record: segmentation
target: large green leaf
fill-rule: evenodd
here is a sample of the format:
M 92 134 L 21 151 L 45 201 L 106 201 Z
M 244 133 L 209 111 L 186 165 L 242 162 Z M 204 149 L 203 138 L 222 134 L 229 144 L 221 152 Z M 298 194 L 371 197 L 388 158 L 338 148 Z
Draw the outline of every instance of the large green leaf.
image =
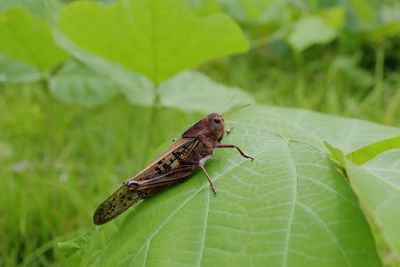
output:
M 33 82 L 38 80 L 41 78 L 40 74 L 34 67 L 19 61 L 14 60 L 0 55 L 0 82 L 13 83 Z
M 361 166 L 358 166 L 350 162 L 347 163 L 347 172 L 349 177 L 350 185 L 358 197 L 364 212 L 370 223 L 376 240 L 380 249 L 381 257 L 385 265 L 390 266 L 400 266 L 400 229 L 399 225 L 400 219 L 400 149 L 394 149 L 385 152 L 377 156 L 377 157 Z
M 254 106 L 233 114 L 226 119 L 228 126 L 233 127 L 233 132 L 224 139 L 222 143 L 234 143 L 256 159 L 252 162 L 244 159 L 234 150 L 217 150 L 206 166 L 219 193 L 214 197 L 203 174 L 198 173 L 182 184 L 173 187 L 139 204 L 111 223 L 93 229 L 88 234 L 61 245 L 68 249 L 70 265 L 79 264 L 87 266 L 240 266 L 336 266 L 380 266 L 373 238 L 355 197 L 344 178 L 325 154 L 322 140 L 328 140 L 336 144 L 341 139 L 341 148 L 349 151 L 399 133 L 400 129 L 380 126 L 371 123 L 319 114 L 302 110 Z
M 289 139 L 298 140 L 315 146 L 323 151 L 327 151 L 323 143 L 325 141 L 331 145 L 341 150 L 345 155 L 364 147 L 382 140 L 400 136 L 400 128 L 384 126 L 369 122 L 356 119 L 352 119 L 326 115 L 302 109 L 298 109 L 275 107 L 265 108 L 257 105 L 254 109 L 243 109 L 239 114 L 244 114 L 238 119 L 243 123 L 250 126 L 262 125 L 266 128 Z
M 248 93 L 236 88 L 231 88 L 220 83 L 215 82 L 205 75 L 194 71 L 185 71 L 161 83 L 158 87 L 160 104 L 164 107 L 177 108 L 187 112 L 197 111 L 206 113 L 209 112 L 223 112 L 235 106 L 248 104 L 255 101 Z M 109 82 L 113 82 L 118 89 L 126 96 L 131 103 L 144 106 L 151 106 L 155 104 L 154 100 L 156 87 L 153 83 L 146 78 L 129 70 L 118 64 L 114 64 L 95 55 L 81 50 L 72 43 L 59 31 L 55 31 L 54 34 L 58 44 L 71 54 L 71 56 L 86 65 L 100 76 L 106 78 Z
M 305 17 L 301 19 L 295 24 L 293 32 L 288 36 L 288 40 L 291 45 L 298 51 L 302 51 L 311 46 L 315 44 L 326 44 L 330 42 L 337 37 L 337 33 L 336 29 L 327 24 L 324 20 L 316 16 L 312 16 L 308 17 Z
M 193 68 L 207 61 L 234 53 L 247 51 L 248 44 L 237 25 L 226 15 L 218 13 L 199 18 L 193 15 L 188 3 L 180 0 L 126 0 L 113 3 L 108 5 L 99 3 L 81 1 L 71 4 L 61 12 L 59 25 L 62 31 L 74 42 L 81 47 L 102 56 L 111 61 L 119 63 L 138 73 L 145 75 L 153 81 L 158 83 L 187 68 Z
M 117 85 L 105 77 L 82 65 L 77 64 L 73 62 L 70 62 L 64 66 L 56 76 L 51 79 L 49 86 L 51 92 L 54 96 L 63 101 L 68 103 L 75 102 L 82 104 L 82 105 L 90 107 L 104 103 L 109 98 L 117 94 L 118 90 Z
M 67 54 L 55 44 L 48 25 L 42 20 L 35 17 L 26 10 L 19 8 L 13 8 L 4 13 L 0 13 L 0 54 L 3 54 L 11 58 L 17 59 L 32 65 L 40 70 L 44 70 L 52 68 L 68 58 Z
M 88 68 L 98 75 L 111 82 L 118 88 L 121 93 L 125 95 L 130 103 L 143 106 L 152 106 L 155 98 L 154 85 L 150 80 L 127 69 L 118 64 L 114 64 L 98 56 L 81 50 L 60 32 L 55 29 L 54 34 L 56 42 L 75 59 L 83 64 Z
M 198 72 L 188 71 L 180 74 L 164 82 L 160 86 L 160 100 L 162 105 L 167 107 L 178 108 L 184 111 L 198 111 L 207 113 L 216 112 L 224 112 L 236 106 L 253 103 L 254 99 L 247 93 L 241 89 L 231 88 L 220 83 L 215 82 L 205 75 Z

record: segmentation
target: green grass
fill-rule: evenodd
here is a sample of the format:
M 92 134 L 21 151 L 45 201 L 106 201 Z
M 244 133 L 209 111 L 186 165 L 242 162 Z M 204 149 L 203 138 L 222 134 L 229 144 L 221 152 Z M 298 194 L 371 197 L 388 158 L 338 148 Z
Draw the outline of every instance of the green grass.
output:
M 92 226 L 92 213 L 97 204 L 126 178 L 130 177 L 150 159 L 149 151 L 154 151 L 166 138 L 200 116 L 188 116 L 176 111 L 167 110 L 157 111 L 157 119 L 149 123 L 151 110 L 130 105 L 122 98 L 114 98 L 105 105 L 97 108 L 87 109 L 78 106 L 62 104 L 51 97 L 42 86 L 27 86 L 18 87 L 2 87 L 0 93 L 0 129 L 0 156 L 1 160 L 0 175 L 0 186 L 5 193 L 0 194 L 0 233 L 3 237 L 0 249 L 1 258 L 0 265 L 11 266 L 21 262 L 43 244 L 63 234 L 79 229 Z M 42 260 L 42 265 L 61 255 L 46 253 Z
M 169 142 L 177 132 L 193 123 L 200 118 L 201 114 L 186 114 L 179 111 L 167 109 L 157 110 L 130 105 L 123 97 L 112 98 L 104 105 L 90 109 L 75 105 L 67 105 L 54 99 L 42 84 L 16 86 L 0 85 L 0 187 L 3 192 L 0 196 L 0 234 L 2 238 L 0 248 L 0 266 L 13 266 L 19 264 L 30 266 L 44 266 L 62 262 L 63 257 L 57 249 L 57 242 L 69 238 L 78 232 L 92 227 L 92 213 L 98 204 L 125 179 L 143 167 L 153 156 L 161 144 Z M 376 91 L 373 84 L 363 89 L 342 72 L 335 69 L 333 65 L 326 64 L 332 56 L 327 53 L 322 63 L 315 59 L 306 63 L 289 61 L 284 64 L 277 64 L 257 50 L 246 56 L 238 56 L 203 66 L 202 70 L 221 82 L 246 89 L 254 95 L 259 103 L 306 108 L 333 114 L 350 116 L 398 126 L 400 122 L 399 103 L 399 83 L 393 82 L 386 75 L 383 87 L 385 96 Z

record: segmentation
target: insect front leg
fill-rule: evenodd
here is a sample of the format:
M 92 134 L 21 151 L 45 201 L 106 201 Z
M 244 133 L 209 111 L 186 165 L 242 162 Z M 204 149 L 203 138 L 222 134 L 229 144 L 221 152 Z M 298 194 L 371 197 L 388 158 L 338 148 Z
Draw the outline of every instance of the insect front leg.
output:
M 198 164 L 199 167 L 203 172 L 205 174 L 208 181 L 214 193 L 215 195 L 216 193 L 216 191 L 213 183 L 211 178 L 207 172 L 204 166 L 207 160 L 211 158 L 211 155 L 210 155 L 208 156 L 207 156 L 199 161 Z
M 217 148 L 233 148 L 237 149 L 240 154 L 244 157 L 252 160 L 253 162 L 254 158 L 245 154 L 238 146 L 231 144 L 218 144 L 214 147 Z

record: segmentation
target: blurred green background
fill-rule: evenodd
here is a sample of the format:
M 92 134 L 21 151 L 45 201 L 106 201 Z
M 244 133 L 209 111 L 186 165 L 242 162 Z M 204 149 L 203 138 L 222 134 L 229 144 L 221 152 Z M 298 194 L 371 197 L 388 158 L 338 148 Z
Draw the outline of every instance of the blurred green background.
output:
M 75 48 L 67 48 L 52 40 L 58 29 L 58 13 L 71 2 L 52 0 L 0 0 L 0 15 L 0 189 L 0 266 L 13 266 L 17 265 L 36 266 L 61 264 L 63 257 L 57 248 L 58 243 L 92 227 L 92 214 L 97 205 L 126 178 L 131 176 L 151 159 L 155 150 L 178 132 L 201 118 L 207 109 L 190 110 L 178 106 L 162 107 L 158 101 L 149 104 L 137 103 L 124 94 L 90 90 L 86 95 L 71 93 L 69 86 L 57 87 L 54 81 L 70 57 L 83 60 L 73 52 Z M 267 0 L 263 1 L 193 0 L 190 7 L 197 18 L 218 12 L 226 13 L 239 25 L 249 43 L 247 52 L 228 56 L 222 56 L 199 65 L 198 70 L 219 83 L 247 91 L 257 103 L 310 109 L 335 115 L 355 117 L 389 125 L 400 126 L 400 2 L 395 0 L 378 1 L 342 0 Z M 34 36 L 32 40 L 26 38 L 23 24 L 7 24 L 7 16 L 19 9 L 26 10 L 19 15 L 27 24 L 39 21 L 44 28 L 41 33 L 48 31 L 48 36 Z M 44 39 L 55 50 L 60 49 L 60 55 L 25 49 L 29 46 L 10 44 L 10 33 L 22 44 Z M 37 66 L 6 53 L 11 45 L 27 58 L 44 56 L 43 66 Z M 95 76 L 95 82 L 87 87 L 103 86 L 109 79 Z M 92 75 L 91 65 L 78 72 Z M 196 92 L 189 102 L 196 101 Z M 221 103 L 230 102 L 230 96 Z M 110 83 L 106 89 L 117 85 Z

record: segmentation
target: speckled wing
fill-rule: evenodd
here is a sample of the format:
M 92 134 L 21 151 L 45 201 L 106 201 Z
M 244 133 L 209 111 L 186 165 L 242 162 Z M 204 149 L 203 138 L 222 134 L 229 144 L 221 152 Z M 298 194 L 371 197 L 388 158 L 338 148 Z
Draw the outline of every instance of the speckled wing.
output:
M 111 220 L 122 213 L 136 202 L 142 198 L 140 191 L 136 191 L 130 190 L 127 186 L 123 185 L 117 190 L 97 208 L 95 212 L 93 217 L 93 221 L 96 225 L 100 225 L 105 223 Z
M 151 182 L 154 189 L 149 186 L 145 186 L 140 190 L 136 190 L 127 186 L 123 185 L 117 190 L 97 208 L 94 214 L 93 220 L 96 225 L 101 225 L 111 220 L 119 215 L 139 200 L 151 195 L 153 195 L 164 185 L 172 184 L 174 176 L 177 178 L 181 178 L 189 175 L 192 170 L 191 167 L 179 169 L 181 162 L 184 161 L 197 145 L 197 139 L 191 138 L 179 138 L 169 147 L 155 160 L 151 163 L 143 170 L 133 177 L 127 180 L 141 181 L 152 180 Z M 162 183 L 154 183 L 157 177 L 161 177 Z M 173 169 L 175 174 L 168 175 Z
M 198 143 L 198 140 L 194 138 L 183 138 L 181 137 L 173 142 L 161 155 L 152 162 L 144 169 L 129 180 L 135 180 L 140 181 L 154 178 L 155 175 L 159 175 L 167 173 L 174 168 L 180 165 L 188 156 L 191 153 Z

